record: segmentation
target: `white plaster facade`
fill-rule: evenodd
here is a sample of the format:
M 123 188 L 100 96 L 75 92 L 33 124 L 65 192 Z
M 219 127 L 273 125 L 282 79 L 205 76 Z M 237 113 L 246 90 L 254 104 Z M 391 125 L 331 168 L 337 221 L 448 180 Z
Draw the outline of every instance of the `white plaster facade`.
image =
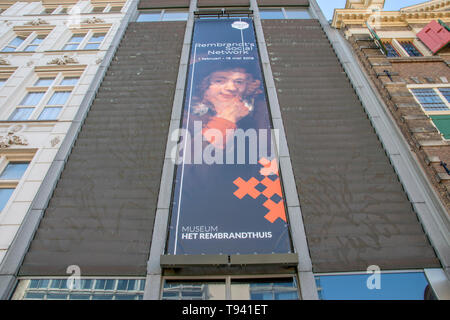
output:
M 15 181 L 0 179 L 0 188 L 15 189 L 0 213 L 0 263 L 1 263 L 19 228 L 68 130 L 115 35 L 131 1 L 127 0 L 117 1 L 21 1 L 0 1 L 0 81 L 0 121 L 0 175 L 9 163 L 14 161 L 29 162 L 28 167 L 20 179 Z M 8 121 L 16 107 L 20 105 L 27 93 L 37 91 L 45 93 L 28 120 Z M 55 91 L 72 91 L 55 120 L 38 120 L 39 115 Z M 64 47 L 74 34 L 85 34 L 83 40 L 78 46 L 83 49 L 94 33 L 101 33 L 105 35 L 98 49 L 64 51 Z M 1 52 L 18 35 L 27 38 L 12 52 Z M 46 35 L 35 51 L 31 52 L 25 50 L 38 35 Z M 39 78 L 56 78 L 50 87 L 35 86 Z M 60 82 L 65 77 L 80 77 L 75 85 L 59 86 Z M 44 12 L 45 8 L 53 13 Z

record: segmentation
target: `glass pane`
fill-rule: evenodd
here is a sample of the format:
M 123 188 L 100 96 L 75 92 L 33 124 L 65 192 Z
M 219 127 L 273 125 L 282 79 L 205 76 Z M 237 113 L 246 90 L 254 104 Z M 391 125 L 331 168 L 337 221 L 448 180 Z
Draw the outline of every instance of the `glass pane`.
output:
M 225 282 L 201 282 L 179 281 L 166 281 L 164 285 L 163 294 L 162 300 L 224 300 L 226 296 L 225 289 Z
M 68 97 L 69 97 L 71 92 L 69 91 L 59 91 L 54 93 L 47 104 L 48 105 L 64 105 L 67 101 Z
M 3 209 L 7 203 L 11 195 L 14 191 L 14 189 L 10 188 L 1 188 L 0 191 L 0 211 L 3 210 Z
M 41 44 L 43 40 L 45 37 L 43 36 L 39 36 L 35 38 L 31 43 L 31 44 L 35 44 L 36 45 Z
M 28 52 L 32 52 L 36 51 L 36 50 L 38 47 L 38 45 L 28 45 L 25 49 L 24 51 Z
M 68 44 L 64 46 L 63 50 L 76 50 L 78 48 L 78 44 Z
M 34 280 L 30 280 L 29 287 L 30 288 L 38 288 L 39 286 L 39 284 L 40 280 L 38 279 L 32 279 Z
M 77 34 L 73 35 L 69 41 L 69 43 L 79 43 L 84 39 L 85 35 L 86 34 Z
M 92 11 L 93 12 L 100 13 L 104 11 L 105 7 L 94 7 Z
M 156 21 L 160 21 L 161 17 L 161 13 L 159 12 L 157 13 L 141 13 L 138 18 L 137 21 L 138 22 L 147 22 Z
M 66 300 L 68 296 L 67 294 L 59 293 L 48 293 L 47 296 L 47 300 Z
M 10 42 L 9 46 L 16 47 L 16 48 L 22 44 L 24 42 L 25 38 L 23 37 L 17 37 Z
M 385 48 L 386 48 L 388 58 L 389 57 L 399 57 L 399 55 L 398 53 L 392 45 L 391 43 L 386 42 L 387 43 L 384 43 Z
M 73 86 L 71 85 L 76 85 L 79 79 L 78 77 L 66 77 L 61 81 L 60 85 L 68 85 Z
M 422 55 L 414 45 L 412 42 L 400 42 L 400 43 L 402 46 L 407 52 L 409 56 L 422 56 Z
M 55 279 L 51 281 L 50 288 L 53 289 L 58 289 L 60 288 L 62 284 L 60 283 L 64 280 L 60 279 Z
M 16 108 L 9 118 L 7 120 L 14 121 L 28 120 L 34 109 L 30 108 Z
M 30 293 L 26 293 L 24 299 L 37 299 L 41 300 L 44 299 L 45 294 L 43 293 L 36 293 L 32 292 Z
M 395 273 L 387 274 L 381 273 L 378 281 L 374 278 L 377 274 L 341 275 L 319 276 L 316 277 L 317 286 L 319 290 L 319 298 L 325 300 L 424 300 L 426 289 L 428 283 L 423 273 L 420 272 L 416 273 Z
M 131 294 L 127 295 L 119 294 L 115 296 L 115 300 L 136 300 L 137 296 L 138 295 L 133 295 Z
M 127 288 L 128 280 L 118 280 L 117 290 L 127 290 Z
M 92 296 L 92 300 L 112 300 L 114 296 L 111 294 L 95 294 Z
M 285 9 L 286 13 L 288 19 L 311 19 L 311 17 L 309 14 L 308 10 L 301 10 L 289 9 Z
M 6 46 L 3 50 L 2 48 L 2 52 L 11 52 L 15 51 L 15 48 L 13 47 Z
M 264 9 L 260 10 L 260 18 L 263 19 L 283 19 L 285 18 L 281 10 L 282 9 Z
M 448 110 L 448 108 L 444 101 L 441 100 L 441 99 L 435 91 L 434 89 L 412 89 L 412 91 L 422 106 L 426 111 L 431 111 Z
M 34 106 L 38 104 L 41 99 L 44 95 L 44 92 L 31 92 L 27 94 L 20 104 L 20 105 L 29 106 Z
M 27 168 L 29 163 L 25 163 L 9 163 L 3 171 L 0 176 L 0 179 L 5 180 L 17 180 L 21 179 L 22 175 L 23 175 Z
M 111 6 L 110 12 L 120 12 L 122 8 L 123 7 L 117 6 L 113 6 L 112 8 Z
M 186 21 L 188 18 L 188 13 L 186 12 L 165 12 L 163 16 L 163 21 Z
M 91 289 L 93 280 L 82 280 L 81 283 L 81 289 Z
M 446 98 L 447 102 L 449 102 L 450 104 L 450 88 L 439 88 L 439 90 L 444 97 Z
M 89 300 L 90 298 L 90 294 L 70 294 L 69 297 L 70 300 Z
M 295 300 L 299 299 L 297 285 L 293 278 L 287 278 L 285 279 L 263 279 L 247 280 L 249 279 L 241 280 L 232 280 L 231 287 L 232 300 Z
M 106 290 L 114 290 L 115 288 L 115 280 L 109 279 L 110 280 L 106 280 L 105 289 Z
M 100 44 L 98 43 L 90 43 L 86 44 L 86 45 L 84 49 L 89 50 L 93 50 L 98 49 Z
M 50 86 L 53 82 L 56 79 L 54 78 L 41 78 L 33 85 L 36 86 Z
M 39 120 L 57 120 L 59 114 L 62 108 L 60 107 L 46 107 L 39 116 L 38 119 Z
M 6 79 L 0 79 L 0 87 L 4 85 L 6 83 Z
M 135 288 L 136 282 L 136 280 L 130 280 L 128 281 L 127 290 L 130 291 L 136 290 Z
M 89 42 L 99 42 L 103 41 L 103 40 L 105 36 L 105 34 L 95 34 L 90 38 Z
M 96 280 L 95 286 L 95 290 L 96 289 L 104 290 L 105 286 L 106 280 Z

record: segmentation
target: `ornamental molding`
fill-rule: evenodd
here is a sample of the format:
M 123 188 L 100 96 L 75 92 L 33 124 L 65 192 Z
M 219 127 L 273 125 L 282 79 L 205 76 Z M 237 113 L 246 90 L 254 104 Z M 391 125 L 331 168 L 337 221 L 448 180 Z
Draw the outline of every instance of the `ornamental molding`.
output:
M 2 57 L 0 57 L 0 65 L 11 65 L 9 61 Z
M 26 138 L 21 135 L 17 134 L 25 128 L 23 125 L 15 125 L 9 128 L 8 127 L 7 134 L 4 136 L 0 136 L 0 149 L 8 148 L 14 145 L 27 145 L 29 144 Z
M 48 62 L 47 64 L 50 65 L 63 65 L 72 64 L 76 64 L 80 63 L 73 57 L 70 57 L 66 55 L 62 56 L 64 57 L 55 58 Z
M 50 24 L 46 21 L 39 18 L 38 19 L 25 23 L 24 25 L 36 26 L 43 25 L 48 25 Z
M 104 23 L 105 21 L 99 18 L 95 17 L 91 18 L 89 18 L 84 20 L 83 22 L 82 20 L 82 23 L 91 24 Z

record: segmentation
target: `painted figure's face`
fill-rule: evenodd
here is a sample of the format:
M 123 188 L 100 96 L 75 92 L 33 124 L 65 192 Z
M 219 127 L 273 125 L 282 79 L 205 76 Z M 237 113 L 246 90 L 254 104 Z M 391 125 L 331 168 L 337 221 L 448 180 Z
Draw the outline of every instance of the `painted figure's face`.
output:
M 213 73 L 210 78 L 210 84 L 203 97 L 212 102 L 224 102 L 237 99 L 241 99 L 247 89 L 248 79 L 248 75 L 244 72 L 229 70 L 231 71 L 218 71 Z

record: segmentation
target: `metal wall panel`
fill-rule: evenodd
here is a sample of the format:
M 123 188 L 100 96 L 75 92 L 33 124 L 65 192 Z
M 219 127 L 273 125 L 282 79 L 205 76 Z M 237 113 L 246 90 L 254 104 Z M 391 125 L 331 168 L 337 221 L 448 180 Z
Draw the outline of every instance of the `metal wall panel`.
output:
M 149 22 L 130 24 L 91 108 L 21 268 L 20 275 L 33 276 L 66 275 L 66 268 L 70 265 L 79 265 L 82 275 L 110 276 L 115 275 L 145 275 L 149 252 L 171 112 L 186 22 Z
M 233 6 L 242 7 L 248 7 L 249 5 L 249 0 L 198 0 L 197 5 L 197 7 L 201 8 L 204 7 L 235 7 Z
M 304 221 L 314 272 L 330 272 L 363 271 L 370 265 L 378 265 L 382 270 L 412 268 L 439 267 L 439 262 L 386 155 L 360 102 L 354 91 L 318 21 L 314 20 L 264 20 L 262 22 L 274 76 Z
M 138 9 L 167 8 L 188 8 L 190 3 L 190 0 L 141 0 L 138 5 Z
M 291 6 L 309 6 L 309 0 L 257 0 L 258 6 L 272 6 L 276 7 Z

